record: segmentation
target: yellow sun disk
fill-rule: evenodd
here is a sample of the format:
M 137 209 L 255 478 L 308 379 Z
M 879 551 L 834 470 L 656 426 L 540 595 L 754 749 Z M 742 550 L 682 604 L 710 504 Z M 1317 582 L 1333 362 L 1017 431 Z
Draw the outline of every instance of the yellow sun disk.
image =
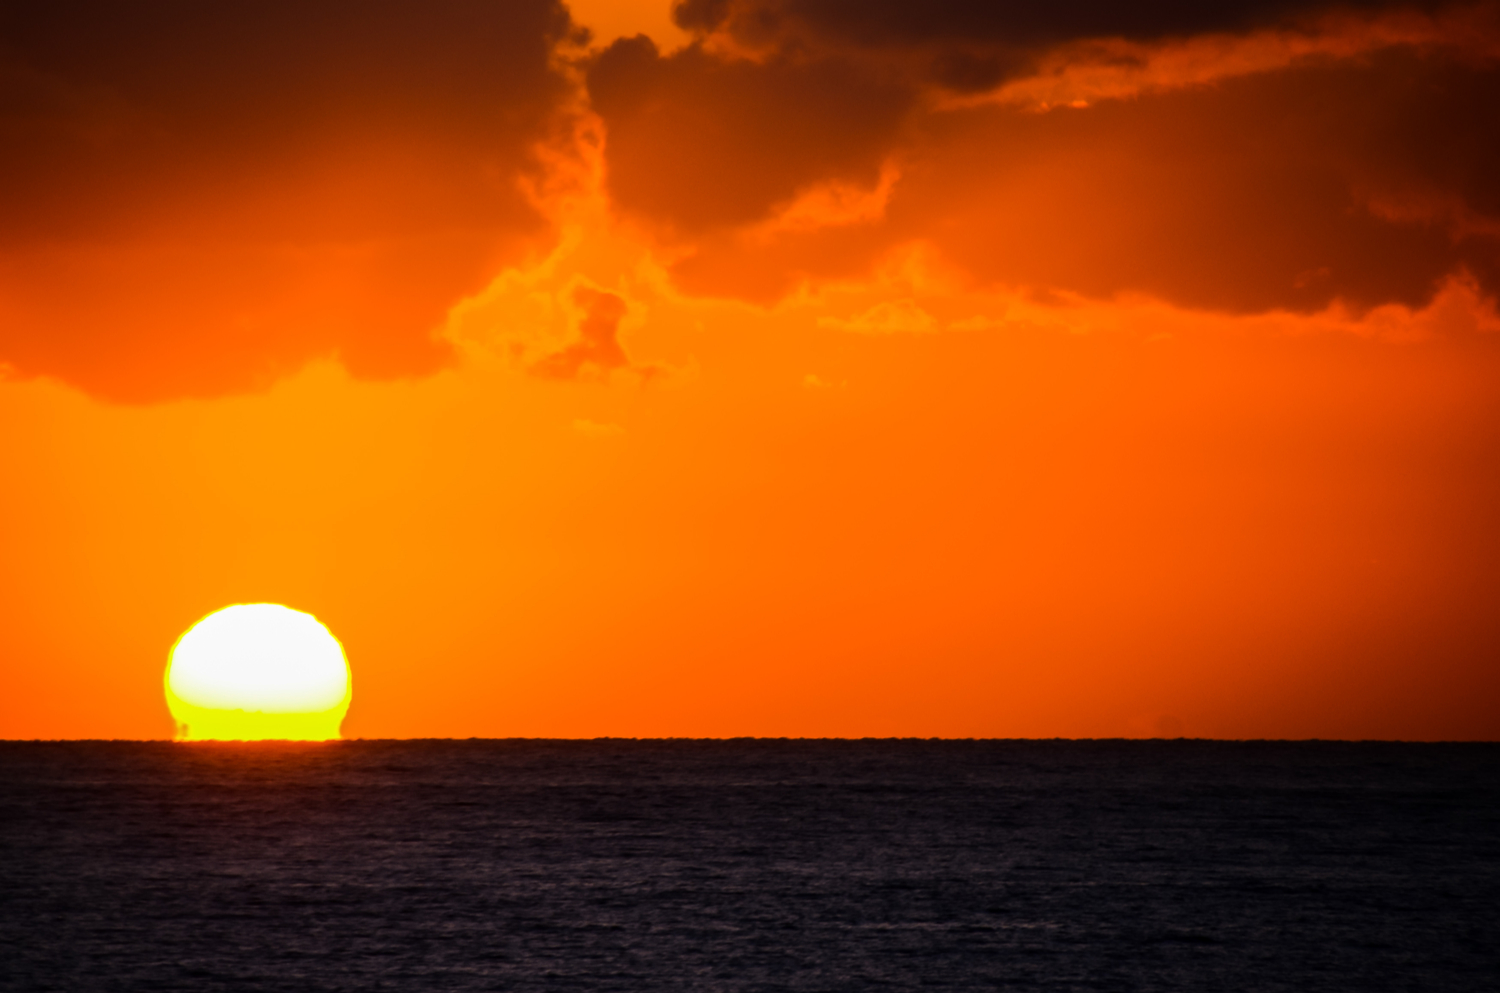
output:
M 313 741 L 339 740 L 340 727 L 348 709 L 347 697 L 339 706 L 326 711 L 313 713 L 267 713 L 259 711 L 234 710 L 197 707 L 176 697 L 169 689 L 167 695 L 169 708 L 179 728 L 178 741 L 239 740 L 290 740 Z
M 332 740 L 340 737 L 339 730 L 352 696 L 352 682 L 341 644 L 313 616 L 275 604 L 242 604 L 223 609 L 200 620 L 175 644 L 163 681 L 167 702 L 178 728 L 177 740 Z

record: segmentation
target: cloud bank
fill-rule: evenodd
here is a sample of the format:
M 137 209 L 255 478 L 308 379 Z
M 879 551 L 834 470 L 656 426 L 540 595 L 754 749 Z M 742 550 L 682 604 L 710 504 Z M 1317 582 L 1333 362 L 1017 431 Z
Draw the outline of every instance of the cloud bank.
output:
M 0 5 L 0 358 L 22 374 L 50 374 L 112 399 L 140 400 L 241 390 L 266 382 L 316 356 L 335 354 L 357 375 L 382 377 L 428 373 L 448 360 L 447 347 L 431 336 L 454 301 L 476 290 L 547 225 L 523 189 L 539 167 L 530 150 L 547 136 L 570 92 L 553 50 L 574 28 L 557 0 L 444 0 L 419 6 L 385 0 L 278 0 L 250 5 L 150 0 L 126 5 L 88 0 L 48 0 Z
M 451 307 L 558 244 L 557 186 L 581 160 L 600 161 L 607 216 L 647 244 L 680 294 L 771 304 L 822 286 L 869 283 L 900 254 L 920 250 L 964 288 L 1106 300 L 1141 294 L 1179 307 L 1237 315 L 1426 306 L 1455 279 L 1493 298 L 1500 269 L 1500 3 L 993 4 L 952 0 L 686 0 L 672 10 L 691 42 L 670 52 L 641 35 L 593 48 L 560 0 L 447 0 L 423 6 L 327 0 L 236 7 L 156 0 L 124 6 L 89 0 L 0 4 L 0 363 L 15 375 L 50 375 L 105 398 L 138 402 L 254 390 L 318 357 L 334 356 L 359 378 L 424 376 L 454 359 L 441 329 Z M 910 287 L 866 307 L 901 308 Z
M 1304 4 L 1001 5 L 957 2 L 853 4 L 828 0 L 691 0 L 676 7 L 677 23 L 696 33 L 693 45 L 664 55 L 647 38 L 622 39 L 598 56 L 588 73 L 589 96 L 608 129 L 609 190 L 617 207 L 683 250 L 673 273 L 692 292 L 770 301 L 812 281 L 861 278 L 896 246 L 922 242 L 978 283 L 1076 292 L 1099 297 L 1144 292 L 1180 305 L 1239 313 L 1424 303 L 1450 275 L 1467 274 L 1493 295 L 1500 250 L 1500 23 L 1496 5 Z M 875 189 L 883 172 L 896 175 L 878 216 L 778 226 L 777 220 L 831 187 Z

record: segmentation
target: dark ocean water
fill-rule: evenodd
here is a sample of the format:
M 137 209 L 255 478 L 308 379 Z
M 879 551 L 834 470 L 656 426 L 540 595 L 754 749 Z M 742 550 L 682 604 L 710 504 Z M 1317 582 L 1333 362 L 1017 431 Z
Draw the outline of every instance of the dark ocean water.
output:
M 376 741 L 324 744 L 0 743 L 0 987 L 9 990 L 1028 990 L 1341 991 L 1500 990 L 1500 746 L 1359 743 L 829 741 Z

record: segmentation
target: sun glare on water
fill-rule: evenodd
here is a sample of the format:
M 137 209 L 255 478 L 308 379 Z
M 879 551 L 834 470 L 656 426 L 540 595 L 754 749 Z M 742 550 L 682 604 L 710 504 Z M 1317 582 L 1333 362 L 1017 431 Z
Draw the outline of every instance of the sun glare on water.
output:
M 166 700 L 177 725 L 177 740 L 336 740 L 353 692 L 348 664 L 339 641 L 312 615 L 275 604 L 261 603 L 229 606 L 205 617 L 184 633 L 173 647 L 165 677 Z

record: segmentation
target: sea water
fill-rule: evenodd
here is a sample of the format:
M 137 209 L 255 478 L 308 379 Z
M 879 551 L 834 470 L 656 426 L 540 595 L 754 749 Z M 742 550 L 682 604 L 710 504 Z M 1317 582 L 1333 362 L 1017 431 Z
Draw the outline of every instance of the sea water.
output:
M 1479 744 L 982 741 L 356 741 L 322 744 L 0 743 L 0 987 L 6 990 L 293 991 L 1020 990 L 1347 991 L 1500 989 L 1500 746 Z

